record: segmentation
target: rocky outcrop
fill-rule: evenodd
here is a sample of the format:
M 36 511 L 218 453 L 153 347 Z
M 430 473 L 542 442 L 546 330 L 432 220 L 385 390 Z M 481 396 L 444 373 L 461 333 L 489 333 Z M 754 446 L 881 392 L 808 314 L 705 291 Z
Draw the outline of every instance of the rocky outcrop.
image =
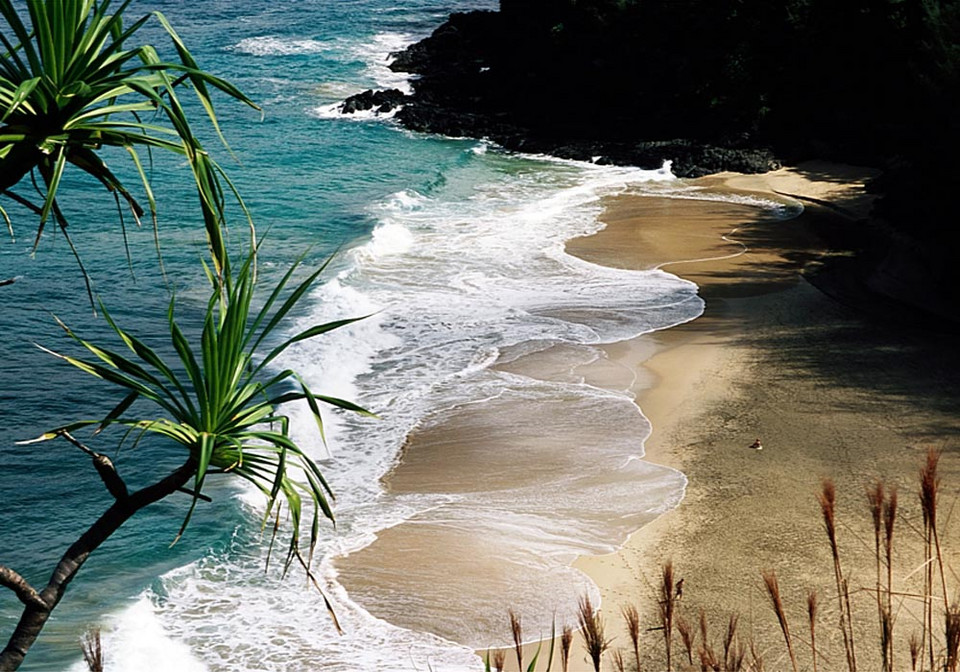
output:
M 569 64 L 551 63 L 551 46 L 522 22 L 507 21 L 501 13 L 479 11 L 454 14 L 429 37 L 395 54 L 391 69 L 416 75 L 410 97 L 380 101 L 382 92 L 365 92 L 346 100 L 344 111 L 379 109 L 381 105 L 402 106 L 395 119 L 407 129 L 451 136 L 489 139 L 509 150 L 554 155 L 562 158 L 658 169 L 666 159 L 672 161 L 675 175 L 693 177 L 729 170 L 749 173 L 764 172 L 780 166 L 772 151 L 740 135 L 733 140 L 722 138 L 663 138 L 669 127 L 654 121 L 648 111 L 637 107 L 634 98 L 601 88 L 584 89 L 579 82 L 594 79 L 590 70 L 599 66 L 590 62 L 579 72 Z M 581 93 L 594 99 L 579 99 Z
M 660 168 L 665 160 L 673 161 L 672 172 L 679 177 L 697 177 L 724 171 L 760 173 L 779 168 L 781 164 L 769 148 L 731 145 L 725 146 L 681 139 L 659 141 L 564 138 L 538 133 L 537 129 L 513 123 L 506 115 L 449 109 L 420 101 L 413 95 L 395 117 L 407 129 L 456 137 L 468 137 L 488 139 L 512 151 L 556 156 L 560 158 L 592 162 L 600 164 L 629 165 L 650 169 Z
M 396 89 L 390 89 L 379 91 L 368 90 L 361 93 L 348 97 L 340 107 L 341 114 L 353 114 L 359 112 L 372 110 L 379 114 L 389 113 L 403 104 L 406 98 L 404 93 Z
M 779 167 L 778 156 L 794 163 L 813 157 L 885 168 L 888 178 L 872 186 L 883 194 L 877 209 L 898 235 L 881 235 L 872 247 L 895 250 L 906 239 L 929 261 L 921 265 L 871 259 L 863 262 L 876 269 L 870 291 L 904 297 L 897 283 L 934 295 L 946 287 L 960 287 L 960 265 L 937 261 L 955 258 L 960 240 L 957 227 L 944 225 L 954 219 L 957 176 L 956 71 L 941 64 L 957 60 L 935 45 L 955 44 L 960 9 L 949 8 L 948 20 L 918 12 L 905 15 L 902 3 L 835 3 L 804 0 L 789 4 L 740 2 L 736 0 L 684 0 L 680 2 L 613 2 L 609 0 L 501 0 L 501 11 L 455 13 L 430 36 L 394 55 L 393 70 L 413 74 L 412 95 L 368 91 L 347 101 L 344 112 L 399 109 L 394 119 L 410 130 L 491 140 L 510 150 L 595 162 L 656 168 L 669 159 L 677 176 L 694 177 L 722 171 L 761 173 Z M 913 272 L 922 265 L 931 277 Z M 947 10 L 946 2 L 929 4 Z

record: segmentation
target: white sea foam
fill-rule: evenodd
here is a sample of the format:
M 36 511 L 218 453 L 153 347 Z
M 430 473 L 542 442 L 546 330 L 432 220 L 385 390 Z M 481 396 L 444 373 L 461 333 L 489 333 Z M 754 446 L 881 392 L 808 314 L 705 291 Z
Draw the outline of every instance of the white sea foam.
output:
M 375 229 L 372 235 L 372 239 L 369 244 L 357 250 L 356 255 L 367 261 L 376 260 L 388 255 L 401 254 L 408 251 L 414 243 L 414 238 L 410 231 L 401 224 L 393 221 L 386 221 Z
M 569 616 L 577 594 L 596 589 L 568 563 L 579 553 L 610 551 L 651 512 L 673 505 L 684 489 L 683 475 L 667 470 L 652 473 L 640 457 L 648 424 L 627 396 L 599 390 L 581 383 L 543 382 L 488 368 L 506 347 L 534 351 L 557 343 L 582 344 L 609 342 L 692 318 L 702 310 L 693 285 L 662 272 L 639 273 L 599 267 L 566 255 L 563 241 L 598 229 L 599 198 L 631 186 L 665 184 L 673 179 L 666 173 L 483 154 L 467 149 L 463 173 L 451 172 L 437 195 L 400 191 L 369 208 L 378 223 L 369 241 L 344 255 L 345 267 L 313 295 L 315 309 L 290 331 L 323 321 L 374 313 L 373 317 L 294 347 L 279 365 L 299 369 L 316 392 L 359 401 L 381 416 L 380 421 L 326 412 L 330 459 L 305 408 L 290 409 L 295 435 L 319 460 L 337 491 L 338 531 L 322 528 L 316 574 L 347 634 L 336 635 L 319 594 L 305 590 L 302 581 L 262 573 L 266 550 L 241 536 L 230 549 L 168 574 L 122 620 L 130 625 L 110 631 L 111 647 L 149 652 L 137 642 L 179 642 L 175 655 L 192 651 L 205 667 L 187 655 L 180 668 L 216 671 L 316 669 L 318 659 L 327 670 L 392 669 L 430 665 L 435 671 L 483 669 L 470 647 L 497 639 L 502 629 L 498 589 L 465 604 L 453 598 L 463 590 L 449 571 L 426 564 L 410 573 L 410 581 L 432 584 L 432 598 L 461 606 L 447 634 L 467 645 L 373 617 L 361 604 L 383 609 L 371 593 L 348 594 L 339 583 L 335 561 L 375 542 L 377 532 L 413 519 L 426 529 L 438 524 L 456 536 L 494 535 L 517 580 L 509 589 L 525 599 L 525 608 Z M 608 434 L 609 440 L 590 448 L 591 461 L 607 472 L 599 482 L 595 473 L 580 468 L 558 473 L 551 489 L 539 484 L 484 493 L 452 492 L 387 495 L 378 481 L 392 466 L 409 431 L 453 412 L 497 410 L 506 432 L 538 424 L 509 418 L 514 409 L 547 409 L 557 397 L 572 403 L 567 436 Z M 415 599 L 401 595 L 395 606 L 416 616 Z M 259 519 L 261 503 L 248 497 L 252 521 Z M 625 429 L 617 436 L 601 429 L 607 422 Z M 597 520 L 621 520 L 621 527 L 603 528 Z M 576 521 L 576 510 L 592 512 L 589 519 Z M 565 586 L 569 593 L 550 596 L 554 586 Z M 557 462 L 573 459 L 572 454 L 557 452 Z M 420 617 L 430 618 L 433 606 L 420 609 Z M 544 626 L 530 613 L 531 627 Z
M 624 459 L 641 454 L 647 423 L 629 399 L 582 385 L 545 383 L 493 372 L 487 367 L 500 349 L 527 342 L 588 344 L 615 341 L 695 317 L 702 309 L 693 285 L 662 272 L 634 272 L 598 267 L 563 253 L 564 240 L 598 229 L 599 197 L 634 184 L 672 181 L 668 172 L 596 167 L 490 156 L 497 164 L 519 163 L 523 170 L 480 184 L 467 199 L 448 200 L 404 190 L 370 209 L 380 223 L 368 243 L 351 252 L 352 265 L 317 293 L 317 321 L 378 310 L 377 315 L 314 343 L 304 343 L 282 363 L 300 370 L 317 390 L 360 400 L 383 417 L 373 422 L 339 414 L 328 423 L 334 459 L 324 466 L 338 490 L 339 533 L 325 542 L 321 574 L 352 639 L 334 638 L 318 607 L 293 598 L 278 614 L 275 593 L 299 590 L 277 582 L 262 593 L 245 581 L 241 595 L 245 605 L 265 600 L 266 607 L 244 607 L 251 624 L 304 622 L 304 611 L 317 614 L 314 625 L 296 635 L 324 652 L 331 669 L 357 669 L 356 655 L 371 656 L 368 666 L 410 650 L 437 669 L 467 669 L 478 664 L 460 647 L 373 618 L 338 586 L 332 561 L 373 541 L 375 532 L 414 518 L 422 525 L 440 521 L 471 536 L 486 530 L 504 540 L 498 551 L 530 572 L 517 571 L 517 590 L 529 607 L 571 616 L 576 595 L 550 597 L 552 584 L 580 592 L 590 585 L 567 565 L 578 552 L 609 552 L 651 512 L 673 504 L 683 491 L 683 476 L 666 470 L 652 482 L 648 464 Z M 378 484 L 413 427 L 448 410 L 486 403 L 540 407 L 559 396 L 572 401 L 575 416 L 630 429 L 592 448 L 590 461 L 606 472 L 621 471 L 624 480 L 605 477 L 604 495 L 593 472 L 574 468 L 550 497 L 539 487 L 482 494 L 483 507 L 468 494 L 384 495 Z M 477 597 L 466 620 L 449 634 L 473 646 L 488 642 L 498 628 L 496 605 Z M 165 580 L 165 590 L 191 611 L 202 610 L 205 574 L 194 572 Z M 461 589 L 454 584 L 444 589 L 447 570 L 424 568 L 420 581 L 433 586 L 432 595 L 445 599 Z M 622 527 L 605 529 L 593 517 L 581 523 L 563 516 L 577 509 L 622 522 Z M 292 414 L 299 431 L 315 434 L 305 414 Z M 602 427 L 576 420 L 582 431 L 600 435 Z M 241 669 L 246 662 L 219 663 L 217 669 Z M 199 646 L 207 637 L 181 633 Z M 304 653 L 281 661 L 287 667 Z M 170 625 L 185 620 L 171 615 Z M 488 157 L 467 152 L 481 162 Z
M 476 151 L 482 144 L 470 147 L 433 192 L 400 191 L 370 206 L 369 217 L 377 223 L 369 240 L 346 253 L 342 270 L 314 293 L 312 310 L 291 331 L 320 322 L 373 313 L 371 317 L 293 348 L 278 365 L 298 369 L 316 392 L 358 401 L 381 416 L 378 421 L 325 410 L 329 451 L 323 445 L 306 408 L 289 408 L 296 438 L 318 459 L 337 492 L 338 531 L 323 527 L 317 553 L 316 578 L 334 605 L 346 635 L 336 635 L 321 598 L 298 579 L 263 573 L 265 550 L 248 538 L 238 538 L 231 549 L 165 575 L 144 601 L 161 629 L 150 637 L 184 643 L 212 672 L 250 670 L 327 670 L 341 671 L 430 667 L 435 670 L 483 669 L 471 648 L 502 640 L 502 594 L 520 595 L 533 629 L 544 627 L 554 611 L 570 619 L 577 595 L 594 587 L 568 564 L 577 554 L 609 552 L 651 515 L 677 504 L 686 484 L 682 474 L 640 461 L 649 424 L 627 394 L 593 388 L 571 372 L 566 378 L 539 380 L 490 368 L 502 352 L 511 351 L 509 359 L 559 346 L 580 349 L 571 362 L 590 361 L 598 356 L 594 347 L 693 319 L 703 310 L 694 285 L 662 271 L 628 271 L 597 266 L 566 254 L 564 241 L 599 230 L 600 198 L 627 189 L 686 198 L 709 198 L 674 179 L 667 167 L 651 171 Z M 493 538 L 512 584 L 489 587 L 463 567 L 428 563 L 409 568 L 401 582 L 369 586 L 349 595 L 338 579 L 338 561 L 346 568 L 385 530 L 407 523 L 458 539 Z M 385 493 L 380 484 L 413 429 L 435 426 L 453 413 L 490 440 L 491 464 L 475 491 L 438 489 L 417 493 Z M 519 473 L 513 459 L 542 448 L 546 435 L 551 456 L 537 462 L 529 484 L 496 488 L 493 472 Z M 114 635 L 118 647 L 134 647 L 134 631 L 118 629 Z M 429 586 L 428 596 L 402 592 L 416 585 Z M 371 610 L 410 625 L 405 628 L 371 615 Z M 550 413 L 560 398 L 565 405 L 559 419 Z M 453 604 L 457 618 L 440 615 Z
M 138 650 L 137 639 L 180 642 L 211 671 L 312 670 L 321 658 L 325 670 L 391 669 L 428 664 L 435 670 L 483 669 L 471 649 L 502 638 L 501 594 L 521 595 L 532 628 L 547 627 L 552 612 L 571 620 L 577 595 L 595 588 L 569 564 L 577 554 L 609 552 L 650 515 L 676 504 L 686 484 L 682 474 L 637 461 L 650 426 L 627 395 L 592 388 L 581 380 L 548 382 L 492 370 L 490 366 L 506 348 L 534 352 L 560 343 L 580 347 L 623 339 L 697 317 L 703 307 L 692 284 L 660 271 L 636 272 L 600 267 L 565 254 L 564 241 L 599 229 L 600 197 L 627 189 L 679 189 L 669 170 L 649 171 L 479 153 L 470 148 L 436 195 L 400 191 L 371 206 L 369 215 L 378 222 L 369 240 L 344 256 L 346 266 L 313 294 L 314 308 L 291 332 L 319 322 L 373 313 L 371 317 L 293 348 L 278 365 L 300 370 L 315 392 L 359 401 L 380 415 L 380 421 L 325 410 L 329 453 L 322 443 L 306 408 L 288 408 L 296 438 L 319 460 L 337 491 L 338 530 L 322 529 L 316 574 L 347 634 L 336 635 L 319 594 L 305 590 L 301 580 L 262 573 L 266 550 L 243 537 L 227 551 L 170 573 L 137 606 L 137 619 L 163 628 L 119 628 L 110 635 L 118 648 Z M 562 397 L 569 421 L 554 423 L 557 439 L 551 467 L 525 486 L 471 492 L 384 493 L 378 480 L 393 466 L 410 430 L 434 423 L 450 413 L 493 413 L 498 425 L 484 430 L 497 447 L 496 432 L 545 431 L 532 414 L 546 412 Z M 456 538 L 496 537 L 499 561 L 509 563 L 514 583 L 508 587 L 483 585 L 484 576 L 425 563 L 408 571 L 408 584 L 430 586 L 429 598 L 373 588 L 349 595 L 339 582 L 335 562 L 374 543 L 378 532 L 412 520 L 423 530 L 440 529 Z M 429 624 L 449 604 L 457 605 L 458 616 Z M 388 616 L 411 625 L 403 628 L 371 615 L 368 608 Z M 256 522 L 262 504 L 247 496 Z M 458 600 L 472 586 L 484 591 Z M 446 638 L 422 631 L 421 622 Z
M 343 119 L 357 121 L 379 121 L 391 119 L 395 116 L 400 109 L 400 105 L 387 112 L 380 112 L 375 109 L 366 110 L 362 110 L 350 113 L 342 113 L 343 101 L 338 102 L 319 106 L 311 110 L 311 114 L 320 119 Z
M 155 605 L 148 597 L 143 596 L 135 603 L 108 619 L 101 631 L 102 649 L 107 652 L 104 662 L 104 672 L 128 672 L 134 670 L 138 672 L 208 672 L 208 667 L 194 656 L 188 646 L 181 641 L 169 635 L 158 618 Z M 70 672 L 87 672 L 89 668 L 84 662 L 79 661 L 70 667 Z
M 658 195 L 684 200 L 697 200 L 727 202 L 756 208 L 769 211 L 775 218 L 788 219 L 798 216 L 803 210 L 803 204 L 793 199 L 749 194 L 739 194 L 727 192 L 718 192 L 707 187 L 695 187 L 685 184 L 678 188 L 667 184 L 658 191 Z
M 326 53 L 336 48 L 336 44 L 312 39 L 296 39 L 268 35 L 245 38 L 231 48 L 235 51 L 256 56 L 283 56 Z
M 376 87 L 384 89 L 395 88 L 407 93 L 411 93 L 410 76 L 406 73 L 398 73 L 390 70 L 389 66 L 393 59 L 392 54 L 401 50 L 416 41 L 416 36 L 406 33 L 379 33 L 370 40 L 357 44 L 353 50 L 353 55 L 368 64 L 364 73 L 375 83 Z
M 373 110 L 361 111 L 349 114 L 342 114 L 342 102 L 344 98 L 370 88 L 379 89 L 398 89 L 406 93 L 411 93 L 410 74 L 393 72 L 389 67 L 393 54 L 414 42 L 416 38 L 413 34 L 384 32 L 367 37 L 348 40 L 332 40 L 328 41 L 281 37 L 270 35 L 245 38 L 232 47 L 232 51 L 255 56 L 293 56 L 314 54 L 345 62 L 359 61 L 365 64 L 359 81 L 353 82 L 327 82 L 318 84 L 314 91 L 320 96 L 335 100 L 313 108 L 312 115 L 322 119 L 340 118 L 358 121 L 384 120 L 392 118 L 399 111 L 399 107 L 383 113 Z
M 312 109 L 310 114 L 321 119 L 332 119 L 336 118 L 357 121 L 387 120 L 393 118 L 399 110 L 400 105 L 387 112 L 380 112 L 374 109 L 355 112 L 346 114 L 342 112 L 343 98 L 368 88 L 381 89 L 398 89 L 405 93 L 411 93 L 410 74 L 393 72 L 389 67 L 393 54 L 415 41 L 415 35 L 403 33 L 379 33 L 368 39 L 356 41 L 342 48 L 339 54 L 341 58 L 358 60 L 366 64 L 362 74 L 365 79 L 365 85 L 349 92 L 336 102 L 323 104 Z

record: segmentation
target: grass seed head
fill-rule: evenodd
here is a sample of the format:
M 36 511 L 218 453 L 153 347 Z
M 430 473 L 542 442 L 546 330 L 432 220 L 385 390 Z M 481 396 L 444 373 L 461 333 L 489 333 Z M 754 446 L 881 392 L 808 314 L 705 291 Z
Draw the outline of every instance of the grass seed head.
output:
M 570 648 L 573 644 L 573 628 L 566 624 L 560 634 L 560 646 L 561 662 L 563 665 L 563 672 L 566 672 L 570 664 Z
M 585 646 L 594 666 L 595 671 L 599 672 L 603 654 L 609 647 L 610 641 L 605 638 L 603 617 L 593 606 L 589 596 L 582 596 L 578 605 L 578 621 Z
M 508 613 L 510 621 L 511 632 L 513 638 L 518 665 L 518 670 L 523 670 L 522 628 L 522 623 L 520 615 L 510 609 Z
M 564 625 L 562 629 L 561 638 L 562 670 L 566 672 L 568 671 L 569 659 L 573 638 L 573 628 L 568 625 Z

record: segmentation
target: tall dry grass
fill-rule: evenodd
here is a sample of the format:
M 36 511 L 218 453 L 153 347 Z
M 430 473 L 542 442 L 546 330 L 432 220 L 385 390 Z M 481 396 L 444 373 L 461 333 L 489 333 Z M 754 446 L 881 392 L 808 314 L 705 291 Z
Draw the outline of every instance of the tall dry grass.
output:
M 867 499 L 873 523 L 876 576 L 875 592 L 879 623 L 882 672 L 893 672 L 894 659 L 893 654 L 893 638 L 894 616 L 892 599 L 893 593 L 892 571 L 893 535 L 897 509 L 897 492 L 895 487 L 890 489 L 889 496 L 884 481 L 878 481 L 867 490 Z
M 753 640 L 750 641 L 751 664 L 751 672 L 765 672 L 764 660 L 762 654 Z
M 908 643 L 911 661 L 911 668 L 912 672 L 917 672 L 922 648 L 922 641 L 917 636 L 915 632 L 910 635 Z
M 882 579 L 883 573 L 881 559 L 881 539 L 883 524 L 883 517 L 884 503 L 886 498 L 884 484 L 881 480 L 867 489 L 867 499 L 873 523 L 876 572 L 875 594 L 881 634 L 882 668 L 883 672 L 891 672 L 892 662 L 888 654 L 887 642 L 884 633 L 886 632 L 889 614 L 885 610 L 886 603 L 883 596 Z
M 960 595 L 950 602 L 950 571 L 945 560 L 941 527 L 942 485 L 939 473 L 940 451 L 930 450 L 919 472 L 919 501 L 924 527 L 911 526 L 909 518 L 901 524 L 897 487 L 878 480 L 866 489 L 866 504 L 873 531 L 873 576 L 853 592 L 842 562 L 843 549 L 840 544 L 836 486 L 832 480 L 825 480 L 817 497 L 830 552 L 837 606 L 835 625 L 843 642 L 844 656 L 830 658 L 817 647 L 829 620 L 822 616 L 821 592 L 809 588 L 806 593 L 806 626 L 810 640 L 791 631 L 780 583 L 775 570 L 762 571 L 763 586 L 778 623 L 793 672 L 801 670 L 797 655 L 800 646 L 810 651 L 810 665 L 801 668 L 818 672 L 822 669 L 857 672 L 856 644 L 863 648 L 867 639 L 855 639 L 852 592 L 857 593 L 858 624 L 870 619 L 870 609 L 876 612 L 877 631 L 874 654 L 882 672 L 906 669 L 905 661 L 898 666 L 894 655 L 898 616 L 913 599 L 923 610 L 913 617 L 920 628 L 900 642 L 912 672 L 960 672 Z M 613 651 L 606 662 L 607 670 L 652 670 L 671 672 L 764 672 L 765 648 L 750 638 L 740 638 L 740 614 L 727 615 L 725 626 L 715 630 L 716 646 L 711 642 L 707 612 L 700 607 L 697 620 L 690 618 L 692 597 L 682 602 L 677 598 L 677 573 L 671 560 L 664 564 L 654 588 L 656 595 L 656 622 L 644 628 L 641 609 L 632 604 L 619 609 L 631 647 Z M 580 599 L 577 619 L 583 646 L 595 672 L 600 672 L 611 643 L 605 636 L 603 618 L 587 596 Z M 924 561 L 915 568 L 906 567 L 899 575 L 895 568 L 898 524 L 917 531 Z M 562 670 L 568 672 L 574 638 L 574 628 L 565 624 L 560 639 Z M 664 649 L 657 655 L 650 649 L 641 656 L 641 633 L 660 629 Z M 523 671 L 520 616 L 509 612 L 519 669 Z M 913 575 L 923 586 L 911 591 L 896 589 L 895 576 L 907 584 Z M 679 633 L 685 655 L 674 659 L 673 632 Z
M 740 644 L 737 634 L 737 629 L 739 621 L 739 615 L 734 613 L 729 616 L 727 628 L 723 641 L 724 657 L 724 663 L 725 669 L 729 672 L 738 672 L 742 669 L 746 651 Z
M 625 661 L 623 656 L 622 650 L 618 649 L 613 653 L 613 661 L 614 669 L 618 672 L 626 672 Z
M 508 612 L 510 622 L 511 634 L 513 639 L 515 652 L 518 665 L 518 670 L 523 671 L 523 657 L 522 634 L 522 618 L 512 608 Z
M 798 672 L 797 660 L 793 647 L 792 639 L 780 592 L 779 583 L 776 574 L 773 570 L 763 570 L 762 577 L 775 612 L 786 644 L 793 671 Z
M 569 668 L 569 661 L 573 639 L 573 628 L 569 625 L 564 625 L 562 629 L 561 640 L 561 654 L 562 672 L 568 672 Z
M 935 663 L 933 625 L 933 595 L 935 588 L 935 577 L 934 558 L 938 569 L 943 603 L 943 611 L 946 621 L 945 633 L 948 643 L 950 638 L 949 625 L 950 606 L 948 600 L 946 579 L 937 521 L 938 506 L 941 481 L 938 474 L 938 469 L 941 452 L 931 448 L 927 453 L 926 460 L 920 471 L 920 498 L 924 527 L 925 569 L 925 583 L 924 587 L 925 607 L 924 635 L 927 635 L 930 670 L 934 669 Z
M 844 576 L 841 563 L 837 537 L 836 518 L 836 487 L 832 479 L 825 479 L 822 484 L 822 489 L 818 497 L 821 509 L 825 530 L 828 536 L 833 564 L 840 618 L 840 626 L 844 644 L 848 670 L 852 672 L 857 671 L 854 637 L 847 579 Z
M 642 672 L 639 641 L 640 635 L 640 615 L 638 609 L 632 604 L 621 607 L 621 611 L 628 634 L 630 640 L 633 648 L 634 659 L 637 672 Z
M 886 602 L 881 617 L 881 637 L 885 660 L 887 660 L 892 672 L 894 657 L 893 630 L 894 624 L 893 597 L 893 544 L 895 524 L 898 507 L 898 495 L 896 485 L 890 489 L 887 497 L 883 504 L 884 546 L 884 554 L 886 569 Z
M 95 628 L 83 635 L 80 644 L 84 660 L 90 672 L 104 672 L 104 660 L 100 628 Z
M 702 669 L 712 670 L 717 669 L 719 665 L 719 661 L 714 650 L 710 645 L 708 633 L 709 631 L 707 618 L 705 610 L 700 608 L 698 622 L 701 640 L 698 656 Z
M 810 637 L 810 643 L 813 672 L 818 672 L 816 641 L 816 629 L 819 606 L 819 602 L 818 593 L 814 590 L 809 590 L 807 594 L 807 609 Z
M 594 608 L 589 596 L 582 596 L 579 602 L 578 609 L 578 621 L 582 638 L 589 657 L 592 661 L 595 672 L 600 672 L 603 654 L 609 648 L 610 642 L 605 636 L 603 618 L 599 611 Z
M 693 652 L 696 640 L 696 633 L 685 619 L 680 615 L 677 616 L 677 629 L 686 652 L 688 664 L 692 666 L 693 662 Z
M 662 567 L 660 589 L 659 611 L 666 653 L 666 671 L 671 672 L 672 668 L 672 641 L 675 603 L 676 599 L 674 589 L 675 585 L 674 576 L 674 570 L 672 560 L 668 560 Z
M 921 602 L 920 634 L 911 633 L 907 641 L 912 672 L 956 672 L 960 666 L 960 601 L 949 602 L 949 584 L 939 521 L 941 482 L 938 469 L 942 451 L 930 449 L 919 471 L 919 502 L 923 520 L 921 536 L 923 560 L 918 569 L 922 570 L 922 588 L 920 594 L 897 592 L 894 583 L 894 546 L 899 507 L 897 488 L 878 481 L 867 488 L 866 499 L 873 526 L 874 576 L 872 589 L 863 588 L 863 592 L 871 593 L 879 625 L 878 650 L 882 672 L 893 672 L 896 668 L 895 655 L 896 596 L 901 606 L 905 600 L 915 599 Z M 825 480 L 818 498 L 832 558 L 839 616 L 838 625 L 844 644 L 847 672 L 856 672 L 857 668 L 853 623 L 853 612 L 848 578 L 842 568 L 840 547 L 837 536 L 836 485 L 830 480 Z M 808 592 L 807 604 L 813 671 L 818 672 L 817 627 L 818 600 L 815 592 Z M 791 639 L 783 612 L 782 602 L 778 603 L 776 595 L 780 590 L 773 572 L 762 575 L 789 648 Z M 942 638 L 938 638 L 935 623 L 942 618 Z
M 957 672 L 958 666 L 958 649 L 960 649 L 960 604 L 953 602 L 945 613 L 945 642 L 946 650 L 945 652 L 947 672 Z

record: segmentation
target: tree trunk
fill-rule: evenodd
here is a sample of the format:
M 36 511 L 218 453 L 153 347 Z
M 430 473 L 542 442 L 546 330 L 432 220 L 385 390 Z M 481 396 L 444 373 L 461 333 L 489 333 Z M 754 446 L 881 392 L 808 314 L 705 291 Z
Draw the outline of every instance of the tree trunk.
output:
M 64 554 L 54 571 L 47 585 L 39 594 L 46 606 L 29 605 L 25 607 L 19 622 L 6 647 L 0 654 L 0 672 L 10 672 L 19 668 L 27 652 L 37 638 L 53 610 L 61 599 L 67 587 L 92 552 L 139 510 L 175 492 L 189 481 L 196 471 L 196 463 L 190 458 L 186 463 L 160 481 L 136 492 L 129 496 L 118 499 Z

